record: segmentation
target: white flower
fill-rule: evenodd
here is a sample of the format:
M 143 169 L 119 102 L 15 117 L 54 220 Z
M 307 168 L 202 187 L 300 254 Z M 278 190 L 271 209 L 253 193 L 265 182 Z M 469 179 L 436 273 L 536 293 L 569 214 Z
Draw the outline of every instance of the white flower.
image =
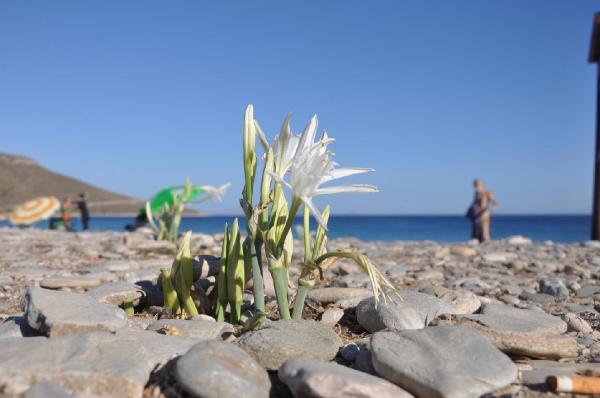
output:
M 198 187 L 205 191 L 207 195 L 207 196 L 200 201 L 203 201 L 211 199 L 215 199 L 222 202 L 222 198 L 227 189 L 231 186 L 231 183 L 226 183 L 219 187 L 212 186 L 208 185 Z
M 272 173 L 274 179 L 291 189 L 294 199 L 299 199 L 307 206 L 317 222 L 326 229 L 326 224 L 323 219 L 320 212 L 313 203 L 312 198 L 319 195 L 356 192 L 378 192 L 377 188 L 370 185 L 345 185 L 320 188 L 320 185 L 342 177 L 374 171 L 369 168 L 336 168 L 336 163 L 332 160 L 333 154 L 327 150 L 327 145 L 334 141 L 324 133 L 319 141 L 314 142 L 318 123 L 316 115 L 314 116 L 301 135 L 294 155 L 291 161 L 291 173 L 290 182 L 285 181 L 282 174 Z
M 274 163 L 275 173 L 282 178 L 292 165 L 292 161 L 299 143 L 301 135 L 293 135 L 290 127 L 290 123 L 291 114 L 288 114 L 283 123 L 280 133 L 276 135 L 272 146 L 274 155 Z M 265 153 L 268 152 L 269 145 L 264 133 L 256 120 L 254 121 L 258 138 L 265 151 Z

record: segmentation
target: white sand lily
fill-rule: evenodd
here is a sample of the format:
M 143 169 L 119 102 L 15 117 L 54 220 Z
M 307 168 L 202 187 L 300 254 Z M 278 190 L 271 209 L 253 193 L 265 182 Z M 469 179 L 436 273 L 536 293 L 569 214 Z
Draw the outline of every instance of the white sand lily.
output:
M 283 123 L 280 133 L 275 136 L 272 146 L 274 155 L 274 168 L 277 175 L 282 178 L 292 165 L 293 159 L 300 141 L 301 135 L 294 135 L 291 130 L 290 123 L 291 114 L 288 113 Z M 255 126 L 258 138 L 266 153 L 268 152 L 269 146 L 268 142 L 264 133 L 255 119 Z
M 206 192 L 206 196 L 199 201 L 193 203 L 200 203 L 209 200 L 215 200 L 222 201 L 222 198 L 227 190 L 231 185 L 231 183 L 227 183 L 217 187 L 208 185 L 200 186 L 200 188 Z
M 333 153 L 327 150 L 327 145 L 333 142 L 324 132 L 319 141 L 314 142 L 318 123 L 316 114 L 300 136 L 295 153 L 288 166 L 284 162 L 284 167 L 291 169 L 291 175 L 289 183 L 284 179 L 284 174 L 270 173 L 274 179 L 291 190 L 293 196 L 292 209 L 296 210 L 301 201 L 308 208 L 317 222 L 326 229 L 326 225 L 320 212 L 314 204 L 312 198 L 319 195 L 343 193 L 352 193 L 379 192 L 375 186 L 361 184 L 321 187 L 321 185 L 343 177 L 374 171 L 370 168 L 336 168 L 337 164 L 332 159 Z M 281 152 L 286 154 L 285 161 L 288 155 L 286 150 Z M 295 214 L 293 210 L 289 214 Z

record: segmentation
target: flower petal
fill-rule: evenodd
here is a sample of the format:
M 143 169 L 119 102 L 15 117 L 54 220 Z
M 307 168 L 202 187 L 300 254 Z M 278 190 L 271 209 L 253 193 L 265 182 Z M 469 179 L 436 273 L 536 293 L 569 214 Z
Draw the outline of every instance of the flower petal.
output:
M 199 201 L 195 201 L 194 203 L 199 203 L 211 199 L 215 199 L 222 202 L 222 197 L 226 191 L 231 185 L 231 183 L 226 183 L 219 187 L 209 186 L 211 185 L 199 186 L 206 192 L 207 196 Z
M 318 223 L 327 231 L 327 224 L 323 218 L 322 215 L 318 209 L 314 204 L 310 198 L 300 198 L 303 202 L 305 206 L 307 206 L 310 212 Z
M 305 128 L 301 136 L 299 144 L 297 149 L 297 153 L 306 150 L 310 149 L 314 143 L 314 139 L 316 132 L 318 124 L 318 120 L 316 115 L 314 115 L 309 123 Z
M 288 189 L 293 190 L 292 186 L 286 181 L 284 180 L 282 176 L 280 176 L 273 172 L 269 172 L 269 173 L 274 180 L 279 183 L 280 183 L 288 188 Z
M 316 189 L 314 195 L 321 195 L 343 193 L 358 193 L 377 192 L 379 191 L 377 187 L 370 185 L 358 184 L 354 185 L 336 186 Z
M 371 168 L 362 168 L 348 167 L 346 168 L 342 168 L 334 169 L 329 175 L 324 177 L 321 181 L 323 183 L 336 179 L 357 174 L 376 171 Z
M 263 131 L 260 126 L 256 120 L 254 120 L 254 124 L 255 128 L 259 141 L 265 152 L 268 152 L 269 145 L 265 135 Z

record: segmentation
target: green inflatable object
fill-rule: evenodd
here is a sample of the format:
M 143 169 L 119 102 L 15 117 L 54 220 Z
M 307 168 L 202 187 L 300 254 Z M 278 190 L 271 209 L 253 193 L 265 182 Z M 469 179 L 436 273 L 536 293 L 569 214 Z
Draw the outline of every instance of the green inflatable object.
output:
M 184 189 L 184 185 L 176 186 L 163 189 L 153 196 L 153 197 L 150 201 L 150 207 L 153 214 L 159 214 L 165 203 L 172 207 L 174 197 L 183 195 Z M 200 195 L 206 191 L 201 186 L 192 186 L 188 201 L 192 201 Z M 146 213 L 145 206 L 139 209 L 141 213 Z

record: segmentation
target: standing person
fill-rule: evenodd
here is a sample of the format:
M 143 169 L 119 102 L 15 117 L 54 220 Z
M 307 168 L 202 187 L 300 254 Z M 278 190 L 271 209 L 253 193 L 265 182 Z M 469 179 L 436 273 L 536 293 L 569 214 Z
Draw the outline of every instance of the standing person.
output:
M 67 197 L 66 197 L 62 199 L 61 203 L 61 207 L 60 209 L 63 223 L 64 227 L 67 231 L 72 231 L 73 229 L 72 225 L 71 208 L 71 199 Z
M 471 222 L 472 227 L 471 230 L 471 239 L 475 239 L 481 242 L 484 240 L 483 225 L 483 219 L 482 215 L 487 211 L 487 209 L 484 204 L 484 195 L 480 192 L 476 192 L 474 200 L 467 211 L 466 216 Z
M 490 190 L 484 187 L 484 183 L 480 178 L 476 178 L 473 182 L 475 192 L 476 200 L 478 196 L 480 196 L 481 204 L 482 209 L 484 209 L 481 216 L 482 220 L 482 225 L 483 241 L 488 241 L 491 239 L 490 234 L 490 223 L 491 213 L 496 212 L 497 202 L 494 196 Z
M 80 193 L 78 199 L 76 203 L 78 208 L 79 208 L 80 214 L 81 219 L 84 231 L 89 229 L 89 213 L 86 200 L 86 197 L 84 193 Z

